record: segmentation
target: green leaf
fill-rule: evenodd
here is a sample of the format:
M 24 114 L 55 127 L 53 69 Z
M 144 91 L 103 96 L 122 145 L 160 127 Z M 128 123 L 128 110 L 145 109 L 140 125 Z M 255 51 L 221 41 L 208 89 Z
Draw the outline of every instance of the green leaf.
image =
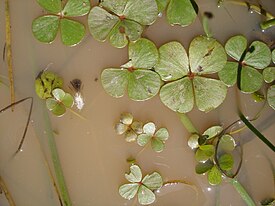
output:
M 143 123 L 138 121 L 134 121 L 131 125 L 131 127 L 133 130 L 134 131 L 136 132 L 134 133 L 141 134 L 143 131 Z
M 210 170 L 213 166 L 214 165 L 212 161 L 207 161 L 203 163 L 199 163 L 197 164 L 195 169 L 197 174 L 203 174 Z
M 251 67 L 247 66 L 243 66 L 241 72 L 241 90 L 245 93 L 252 93 L 258 91 L 261 87 L 263 83 L 263 78 L 262 74 L 255 69 Z M 219 72 L 219 78 L 227 85 L 231 86 L 235 84 L 237 80 L 238 67 L 238 63 L 234 62 L 228 62 L 222 71 Z
M 76 21 L 64 18 L 60 20 L 61 32 L 61 37 L 63 44 L 70 46 L 74 46 L 80 42 L 84 37 L 85 33 L 85 29 L 84 25 Z
M 150 69 L 154 66 L 155 66 L 158 60 L 158 51 L 154 43 L 148 39 L 142 38 L 134 42 L 130 42 L 129 47 L 129 58 L 133 67 L 136 68 Z
M 264 69 L 263 72 L 263 77 L 266 83 L 272 83 L 275 79 L 275 67 L 268 67 Z
M 227 62 L 224 68 L 218 73 L 220 80 L 224 82 L 227 86 L 233 86 L 237 81 L 238 65 L 238 63 L 234 62 Z
M 246 49 L 247 47 L 247 40 L 244 36 L 240 35 L 239 35 L 231 37 L 228 41 L 227 41 L 225 45 L 225 49 L 228 55 L 235 59 L 235 60 L 239 61 L 243 53 Z
M 74 101 L 73 97 L 69 94 L 64 92 L 62 89 L 57 88 L 53 90 L 52 93 L 56 100 L 61 103 L 66 107 L 68 107 L 68 108 L 73 106 L 74 102 Z
M 159 75 L 156 73 L 150 70 L 145 70 L 139 69 L 129 73 L 128 94 L 130 99 L 137 101 L 142 101 L 147 100 L 155 96 L 159 91 L 161 85 L 161 81 Z
M 138 193 L 138 202 L 142 205 L 148 205 L 154 202 L 156 198 L 154 193 L 149 189 L 143 185 L 142 184 L 139 188 Z
M 125 28 L 122 24 L 124 23 L 120 22 L 118 23 L 117 23 L 111 32 L 109 36 L 109 38 L 111 45 L 117 48 L 123 48 L 128 44 L 128 40 L 124 32 L 125 32 Z
M 153 173 L 149 175 L 147 175 L 143 178 L 142 182 L 145 186 L 151 190 L 156 190 L 162 187 L 163 183 L 163 182 L 162 178 L 160 174 L 156 172 Z
M 152 137 L 152 135 L 148 134 L 140 134 L 139 136 L 138 134 L 137 143 L 137 144 L 141 146 L 145 146 L 149 141 Z
M 206 161 L 211 157 L 214 155 L 215 150 L 213 145 L 204 145 L 200 146 L 198 150 L 196 152 L 195 157 L 197 161 L 202 162 Z
M 205 131 L 204 131 L 203 135 L 207 135 L 209 137 L 206 139 L 210 139 L 216 136 L 222 132 L 223 130 L 224 129 L 220 126 L 213 126 L 209 128 Z
M 230 154 L 225 154 L 223 155 L 218 159 L 220 168 L 223 170 L 228 171 L 232 169 L 234 164 L 234 160 L 232 155 Z
M 66 110 L 65 106 L 61 103 L 52 98 L 48 98 L 47 100 L 46 98 L 46 105 L 49 110 L 55 115 L 58 116 L 62 116 L 66 111 Z
M 132 199 L 137 193 L 139 189 L 139 184 L 137 183 L 133 183 L 131 184 L 125 184 L 119 187 L 119 194 L 124 198 L 128 200 Z
M 192 134 L 189 139 L 188 142 L 188 146 L 192 149 L 198 148 L 199 146 L 198 142 L 199 136 L 198 134 Z
M 61 0 L 37 0 L 37 1 L 41 7 L 42 7 L 49 12 L 55 13 L 56 14 L 60 12 L 62 8 Z
M 151 140 L 151 145 L 152 149 L 156 152 L 161 152 L 163 151 L 165 146 L 163 142 L 164 141 L 162 141 L 157 138 L 154 138 L 154 136 Z
M 70 17 L 83 16 L 87 14 L 90 10 L 91 7 L 90 2 L 89 0 L 68 0 L 68 1 L 64 8 L 62 12 L 65 15 L 63 16 Z
M 133 120 L 133 115 L 130 113 L 122 113 L 120 117 L 120 120 L 123 124 L 128 125 L 132 124 Z
M 164 141 L 168 140 L 169 136 L 168 130 L 165 128 L 161 128 L 155 133 L 155 137 L 162 141 Z
M 143 127 L 143 130 L 145 134 L 148 134 L 152 136 L 154 135 L 156 128 L 154 123 L 152 122 L 148 122 L 150 123 L 146 123 Z
M 170 0 L 156 0 L 158 6 L 158 10 L 159 12 L 163 12 L 167 6 Z
M 215 166 L 214 165 L 208 173 L 208 180 L 211 185 L 217 185 L 221 183 L 222 179 L 221 173 L 217 167 Z
M 69 108 L 73 106 L 74 104 L 74 99 L 71 94 L 67 93 L 66 93 L 62 100 L 62 105 L 63 103 L 65 107 Z
M 134 183 L 139 183 L 142 179 L 142 173 L 140 167 L 137 165 L 132 165 L 130 168 L 130 172 L 129 174 L 125 174 L 125 177 L 129 182 Z
M 113 97 L 118 98 L 124 96 L 125 91 L 128 84 L 129 72 L 125 69 L 121 69 L 109 68 L 102 71 L 101 78 L 102 85 L 104 89 L 107 93 Z
M 32 23 L 32 30 L 33 34 L 37 40 L 38 40 L 45 43 L 51 43 L 55 38 L 57 34 L 59 26 L 59 21 L 60 21 L 58 16 L 48 15 L 40 17 L 39 17 L 35 19 Z
M 57 101 L 62 102 L 62 101 L 65 96 L 65 92 L 61 89 L 57 88 L 56 90 L 55 88 L 52 92 L 52 94 Z
M 160 55 L 158 64 L 155 67 L 156 72 L 161 76 L 162 80 L 166 81 L 170 81 L 179 79 L 188 74 L 189 70 L 189 62 L 187 54 L 183 46 L 178 42 L 169 42 L 169 43 L 162 45 L 159 49 L 159 55 Z
M 100 5 L 101 6 L 112 12 L 113 12 L 119 16 L 122 16 L 127 2 L 129 0 L 105 0 L 101 2 Z
M 197 14 L 190 0 L 170 0 L 170 2 L 167 9 L 167 19 L 169 23 L 169 24 L 174 25 L 187 26 L 191 24 L 196 18 Z
M 272 60 L 275 65 L 275 48 L 272 52 Z
M 210 74 L 215 73 L 221 70 L 222 70 L 226 63 L 227 59 L 227 57 L 224 49 L 222 45 L 214 39 L 212 38 L 208 38 L 204 36 L 198 36 L 192 40 L 189 50 L 190 67 L 192 72 L 194 73 L 203 74 Z
M 88 16 L 88 24 L 90 32 L 95 39 L 99 41 L 105 41 L 113 28 L 119 21 L 119 18 L 116 16 L 109 13 L 101 7 L 96 6 L 92 8 Z
M 127 131 L 128 127 L 128 126 L 122 123 L 118 123 L 115 125 L 115 129 L 116 133 L 120 135 L 125 133 Z
M 226 134 L 222 136 L 219 143 L 219 148 L 224 151 L 229 152 L 233 151 L 235 147 L 236 144 L 234 138 L 230 135 Z
M 155 0 L 145 0 L 147 1 L 139 0 L 128 0 L 128 1 L 124 10 L 123 15 L 128 19 L 133 20 L 143 25 L 150 25 L 156 20 L 158 13 L 158 8 L 157 4 Z
M 267 100 L 269 105 L 275 110 L 275 85 L 273 85 L 268 89 L 267 94 Z
M 213 79 L 196 76 L 193 80 L 195 95 L 196 104 L 199 110 L 204 112 L 208 112 L 218 107 L 224 100 L 226 96 L 227 92 L 227 87 L 221 81 Z
M 192 88 L 192 84 L 189 78 L 184 78 L 167 84 L 162 87 L 160 91 L 160 96 L 161 100 L 164 104 L 165 105 L 172 110 L 181 113 L 185 113 L 191 111 L 193 107 L 194 101 L 193 93 Z
M 250 48 L 254 48 L 252 52 L 250 52 L 248 51 L 244 59 L 244 63 L 245 63 L 248 65 L 258 69 L 263 69 L 269 65 L 271 61 L 271 52 L 269 48 L 265 43 L 258 41 L 254 41 L 250 46 Z

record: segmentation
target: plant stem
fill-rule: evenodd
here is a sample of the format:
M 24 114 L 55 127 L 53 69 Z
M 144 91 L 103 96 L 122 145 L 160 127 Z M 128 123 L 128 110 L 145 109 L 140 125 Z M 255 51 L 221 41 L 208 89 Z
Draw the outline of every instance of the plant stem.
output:
M 275 26 L 275 18 L 268 20 L 261 23 L 260 26 L 262 30 L 265 30 L 271 27 Z
M 245 202 L 247 205 L 248 206 L 256 206 L 256 205 L 250 196 L 245 189 L 241 184 L 236 178 L 228 178 L 230 184 L 231 183 L 232 185 L 242 198 Z
M 190 119 L 187 115 L 188 114 L 182 113 L 177 113 L 182 123 L 189 133 L 193 134 L 194 133 L 200 134 L 199 133 L 199 132 L 196 127 L 195 127 Z
M 44 110 L 44 116 L 46 124 L 46 132 L 48 136 L 48 141 L 50 149 L 51 155 L 57 181 L 62 199 L 65 206 L 72 206 L 72 205 L 67 188 L 63 174 L 63 173 L 57 150 L 56 144 L 54 138 L 54 134 L 51 125 L 49 117 L 47 112 L 45 108 Z
M 0 187 L 3 191 L 8 202 L 10 206 L 15 206 L 15 203 L 9 191 L 8 190 L 8 189 L 4 181 L 0 175 Z
M 7 53 L 7 58 L 8 72 L 10 84 L 10 90 L 11 100 L 11 104 L 15 102 L 14 82 L 12 63 L 12 57 L 11 40 L 11 30 L 10 15 L 9 4 L 9 0 L 5 0 L 5 10 L 6 32 L 6 40 L 5 44 Z M 12 107 L 12 111 L 14 111 L 14 107 Z

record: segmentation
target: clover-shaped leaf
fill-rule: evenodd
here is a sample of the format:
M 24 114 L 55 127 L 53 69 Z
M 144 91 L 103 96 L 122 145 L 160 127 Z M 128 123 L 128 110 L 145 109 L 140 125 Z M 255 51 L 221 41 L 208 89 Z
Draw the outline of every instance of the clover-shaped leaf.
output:
M 263 77 L 266 83 L 272 83 L 275 79 L 275 67 L 268 67 L 264 69 L 263 72 Z
M 203 75 L 215 73 L 221 70 L 226 63 L 226 54 L 221 44 L 219 44 L 216 40 L 202 36 L 197 37 L 191 42 L 189 50 L 189 60 L 186 52 L 183 46 L 177 42 L 170 42 L 164 45 L 159 48 L 160 59 L 158 63 L 155 67 L 156 72 L 158 72 L 163 81 L 172 81 L 163 86 L 160 91 L 160 97 L 162 102 L 173 111 L 184 113 L 191 111 L 195 101 L 199 110 L 206 112 L 213 110 L 221 104 L 224 100 L 227 92 L 227 88 L 221 81 L 214 79 L 204 77 Z
M 46 99 L 46 105 L 49 110 L 54 114 L 57 116 L 61 116 L 62 115 L 66 112 L 66 108 L 69 108 L 73 106 L 74 102 L 73 98 L 69 93 L 65 93 L 62 89 L 57 88 L 52 91 L 53 98 L 50 98 Z
M 151 98 L 157 94 L 160 88 L 161 82 L 159 75 L 150 69 L 157 63 L 158 59 L 158 52 L 156 47 L 153 42 L 147 39 L 142 38 L 134 43 L 132 41 L 129 45 L 129 57 L 130 61 L 126 64 L 122 65 L 121 68 L 108 68 L 103 71 L 101 75 L 101 79 L 102 85 L 106 92 L 110 95 L 117 98 L 124 96 L 125 91 L 127 88 L 129 98 L 136 101 L 143 101 Z
M 128 40 L 135 41 L 139 39 L 143 31 L 144 26 L 152 24 L 156 19 L 158 14 L 158 6 L 155 0 L 148 0 L 144 1 L 138 0 L 104 0 L 97 6 L 91 9 L 88 18 L 88 24 L 92 35 L 96 40 L 100 41 L 104 41 L 107 39 L 109 39 L 112 45 L 118 48 L 123 48 L 128 44 Z
M 64 45 L 73 46 L 79 43 L 83 38 L 85 34 L 85 26 L 77 21 L 66 18 L 69 17 L 73 17 L 86 15 L 90 9 L 90 0 L 68 0 L 64 8 L 62 10 L 62 5 L 61 0 L 50 0 L 52 1 L 44 0 L 37 0 L 41 7 L 42 7 L 46 10 L 52 14 L 42 16 L 35 19 L 32 24 L 32 30 L 35 38 L 42 42 L 47 43 L 51 43 L 55 38 L 58 32 L 59 26 L 61 31 L 61 38 Z
M 267 45 L 262 42 L 258 41 L 254 41 L 247 50 L 247 41 L 245 37 L 239 35 L 230 38 L 227 42 L 225 46 L 225 51 L 226 49 L 227 54 L 237 61 L 240 61 L 243 57 L 242 62 L 228 62 L 224 68 L 224 69 L 219 72 L 219 78 L 228 86 L 232 86 L 237 82 L 238 68 L 239 64 L 242 64 L 241 77 L 240 87 L 242 92 L 248 93 L 252 93 L 260 89 L 263 82 L 263 78 L 261 73 L 256 69 L 263 69 L 269 65 L 271 60 L 271 54 L 270 50 Z
M 63 84 L 63 82 L 62 78 L 61 78 L 52 72 L 48 71 L 42 71 L 40 75 L 36 78 L 35 83 L 35 90 L 38 97 L 42 99 L 46 99 L 50 97 L 52 97 L 52 91 L 56 88 L 61 88 Z
M 115 131 L 120 135 L 124 134 L 126 142 L 132 142 L 136 140 L 138 134 L 141 134 L 143 130 L 142 129 L 143 125 L 142 123 L 138 121 L 134 121 L 132 114 L 128 113 L 122 113 L 120 118 L 120 122 L 115 125 Z
M 271 107 L 275 110 L 275 85 L 271 85 L 273 86 L 270 86 L 267 92 L 267 99 L 268 103 L 270 106 Z
M 151 142 L 151 146 L 154 151 L 158 152 L 162 152 L 164 148 L 165 141 L 169 138 L 169 134 L 167 129 L 165 128 L 161 128 L 155 132 L 156 130 L 155 124 L 153 122 L 149 122 L 143 126 L 143 131 L 144 133 L 139 135 L 137 139 L 137 143 L 141 146 L 145 146 L 150 140 Z
M 222 175 L 218 168 L 216 167 L 218 166 L 214 166 L 209 170 L 208 175 L 208 182 L 212 185 L 217 185 L 221 183 L 222 179 Z
M 156 198 L 154 192 L 153 194 L 153 190 L 156 190 L 163 186 L 163 181 L 161 176 L 159 173 L 155 172 L 151 174 L 147 175 L 142 179 L 142 175 L 141 170 L 138 165 L 132 165 L 130 168 L 130 173 L 125 175 L 126 179 L 131 183 L 125 184 L 119 187 L 119 194 L 124 198 L 129 200 L 133 198 L 137 195 L 138 195 L 138 202 L 142 205 L 148 205 L 154 202 Z

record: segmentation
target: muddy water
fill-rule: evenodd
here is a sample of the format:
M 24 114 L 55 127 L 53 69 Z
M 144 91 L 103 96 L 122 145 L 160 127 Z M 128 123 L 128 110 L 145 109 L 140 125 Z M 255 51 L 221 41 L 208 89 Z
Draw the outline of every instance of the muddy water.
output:
M 28 96 L 34 96 L 34 108 L 32 116 L 32 120 L 22 152 L 17 155 L 13 156 L 24 128 L 24 123 L 27 117 L 28 103 L 18 107 L 14 113 L 8 111 L 0 116 L 0 173 L 8 186 L 18 206 L 55 206 L 59 205 L 58 199 L 51 182 L 48 167 L 52 168 L 52 164 L 46 165 L 49 158 L 46 129 L 49 125 L 45 119 L 45 110 L 41 101 L 35 97 L 33 82 L 39 71 L 47 67 L 64 78 L 66 90 L 70 91 L 68 87 L 69 81 L 75 78 L 80 78 L 84 84 L 85 107 L 80 113 L 88 120 L 83 120 L 69 112 L 60 119 L 49 114 L 53 129 L 56 134 L 55 138 L 68 188 L 74 206 L 99 205 L 97 206 L 133 205 L 132 201 L 126 201 L 120 197 L 117 191 L 120 184 L 125 183 L 124 172 L 128 171 L 128 165 L 125 160 L 129 157 L 136 157 L 145 174 L 156 170 L 162 174 L 164 181 L 175 180 L 181 180 L 191 183 L 194 187 L 180 185 L 163 188 L 157 195 L 157 202 L 153 205 L 203 205 L 207 206 L 218 205 L 245 205 L 230 184 L 225 183 L 220 187 L 210 187 L 207 183 L 206 177 L 195 175 L 194 170 L 195 164 L 193 152 L 187 147 L 187 141 L 188 133 L 182 126 L 177 116 L 163 105 L 157 97 L 145 102 L 133 102 L 126 97 L 119 99 L 110 98 L 103 90 L 99 80 L 102 69 L 111 66 L 119 66 L 127 61 L 127 49 L 115 49 L 107 43 L 98 43 L 88 35 L 80 45 L 70 48 L 62 45 L 59 38 L 51 45 L 47 45 L 37 42 L 33 37 L 31 31 L 31 23 L 34 18 L 42 14 L 42 10 L 34 0 L 11 1 L 12 34 L 16 95 L 17 99 Z M 238 177 L 257 203 L 264 198 L 274 196 L 274 180 L 270 162 L 274 165 L 275 157 L 271 151 L 249 132 L 242 133 L 244 148 L 244 161 L 242 169 Z M 202 11 L 212 11 L 215 17 L 211 22 L 212 29 L 215 37 L 223 43 L 230 36 L 236 34 L 244 34 L 250 39 L 260 39 L 268 42 L 275 39 L 275 29 L 263 34 L 256 25 L 260 19 L 260 15 L 248 13 L 246 8 L 227 5 L 225 9 L 216 7 L 214 0 L 205 1 L 201 0 L 198 3 Z M 163 153 L 156 154 L 149 148 L 139 153 L 142 148 L 134 144 L 126 143 L 121 136 L 117 136 L 113 129 L 114 123 L 118 121 L 121 112 L 131 112 L 135 118 L 145 122 L 151 120 L 159 126 L 166 126 L 170 133 L 170 138 Z M 183 28 L 169 26 L 164 18 L 159 18 L 155 24 L 147 29 L 144 35 L 155 42 L 157 46 L 172 40 L 178 40 L 187 48 L 193 37 L 203 33 L 199 19 L 189 27 Z M 190 113 L 190 117 L 201 131 L 212 125 L 219 123 L 227 125 L 237 119 L 235 104 L 235 90 L 231 88 L 225 102 L 218 110 L 205 114 L 195 110 Z M 261 106 L 242 96 L 243 109 L 248 116 L 253 116 Z M 0 4 L 0 48 L 4 46 L 4 0 Z M 0 86 L 1 98 L 1 108 L 9 103 L 9 92 L 6 86 Z M 274 123 L 263 131 L 274 144 Z M 267 109 L 259 120 L 259 124 L 270 116 L 273 122 L 274 111 Z M 265 0 L 263 5 L 275 14 L 275 2 L 271 0 Z M 7 76 L 6 64 L 1 59 L 1 75 Z M 3 195 L 0 195 L 0 205 L 8 205 Z

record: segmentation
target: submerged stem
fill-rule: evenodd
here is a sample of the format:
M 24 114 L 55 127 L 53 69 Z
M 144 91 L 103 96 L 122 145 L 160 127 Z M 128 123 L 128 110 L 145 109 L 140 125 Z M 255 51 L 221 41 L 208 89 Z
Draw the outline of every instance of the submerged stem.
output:
M 256 206 L 256 205 L 250 196 L 245 189 L 241 184 L 236 178 L 228 178 L 230 184 L 232 184 L 232 185 L 242 198 L 245 202 L 247 205 L 248 206 Z
M 8 202 L 10 206 L 15 206 L 15 203 L 5 183 L 1 176 L 0 177 L 0 187 L 3 191 Z
M 12 63 L 12 59 L 11 42 L 11 30 L 10 15 L 9 4 L 9 0 L 5 0 L 5 12 L 6 30 L 6 43 L 5 41 L 7 56 L 8 74 L 9 75 L 10 87 L 11 103 L 12 105 L 15 101 L 14 82 L 13 72 Z M 14 109 L 14 107 L 12 107 L 12 112 Z
M 62 169 L 59 157 L 57 150 L 56 144 L 54 138 L 54 134 L 51 125 L 49 117 L 47 112 L 44 108 L 44 116 L 46 124 L 46 132 L 48 136 L 48 142 L 50 149 L 51 155 L 57 181 L 62 199 L 65 206 L 72 206 L 72 204 L 70 198 L 65 181 L 65 178 L 64 178 Z
M 196 127 L 195 127 L 190 119 L 187 114 L 183 113 L 177 113 L 182 123 L 188 132 L 192 134 L 195 133 L 197 133 L 198 135 L 199 132 Z

